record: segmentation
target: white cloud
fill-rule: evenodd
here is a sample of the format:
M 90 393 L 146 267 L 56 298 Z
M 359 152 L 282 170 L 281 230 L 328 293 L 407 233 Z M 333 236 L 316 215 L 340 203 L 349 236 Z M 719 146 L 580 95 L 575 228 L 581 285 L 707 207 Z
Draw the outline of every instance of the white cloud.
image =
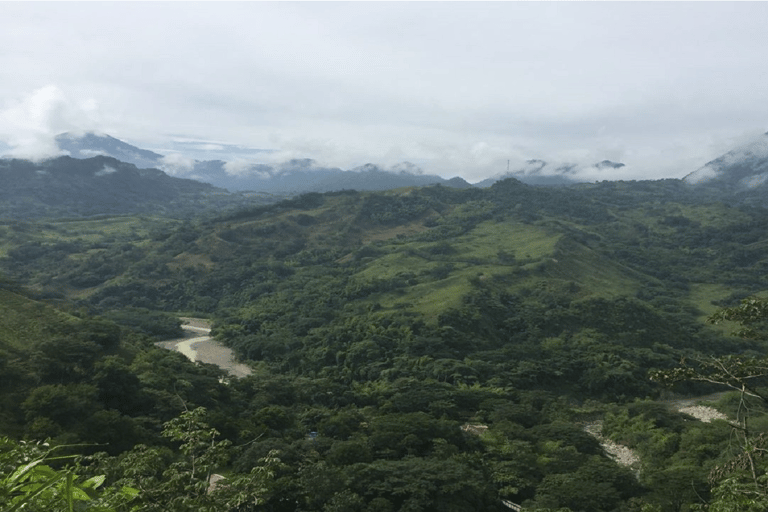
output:
M 98 150 L 83 149 L 79 151 L 81 155 L 88 158 L 107 154 L 106 152 Z
M 95 173 L 95 176 L 104 176 L 115 173 L 118 171 L 112 167 L 108 166 L 105 165 L 103 168 Z
M 254 167 L 259 165 L 250 160 L 242 159 L 235 159 L 224 164 L 224 169 L 226 173 L 232 176 L 256 176 L 260 178 L 265 179 L 270 176 L 268 172 L 259 170 Z
M 196 159 L 230 146 L 279 149 L 275 154 L 253 156 L 260 163 L 277 163 L 294 158 L 311 158 L 323 166 L 353 168 L 371 162 L 386 168 L 403 161 L 413 162 L 427 173 L 476 181 L 532 159 L 581 163 L 586 173 L 592 163 L 607 159 L 628 164 L 616 174 L 636 178 L 681 177 L 733 147 L 717 143 L 753 127 L 762 127 L 768 117 L 768 94 L 764 85 L 768 67 L 767 3 L 701 2 L 496 2 L 200 3 L 192 9 L 182 3 L 24 3 L 0 2 L 0 17 L 14 21 L 0 32 L 0 47 L 15 50 L 0 53 L 0 77 L 5 97 L 28 97 L 1 109 L 0 134 L 19 154 L 42 155 L 55 151 L 50 136 L 61 130 L 96 130 L 158 148 L 174 133 L 195 144 Z M 247 164 L 235 161 L 228 172 L 247 173 Z
M 220 151 L 224 149 L 224 146 L 218 144 L 214 144 L 209 143 L 205 144 L 201 144 L 196 146 L 196 149 L 207 151 Z
M 744 185 L 750 188 L 755 188 L 759 186 L 764 184 L 768 179 L 768 173 L 764 173 L 758 175 L 752 176 L 744 180 L 742 180 Z
M 402 174 L 423 175 L 424 171 L 417 165 L 411 162 L 406 161 L 393 165 L 389 170 L 390 172 Z
M 95 125 L 98 110 L 95 101 L 91 99 L 78 103 L 67 97 L 61 89 L 53 84 L 37 89 L 20 100 L 12 103 L 0 111 L 0 134 L 11 147 L 10 154 L 16 157 L 37 160 L 58 156 L 66 153 L 59 150 L 54 139 L 57 134 L 67 131 L 87 130 Z
M 722 174 L 718 166 L 707 165 L 699 169 L 684 177 L 684 181 L 693 185 L 704 183 L 716 178 Z
M 172 176 L 179 176 L 186 175 L 193 171 L 195 166 L 195 160 L 187 157 L 179 153 L 171 153 L 164 156 L 161 161 L 160 169 Z

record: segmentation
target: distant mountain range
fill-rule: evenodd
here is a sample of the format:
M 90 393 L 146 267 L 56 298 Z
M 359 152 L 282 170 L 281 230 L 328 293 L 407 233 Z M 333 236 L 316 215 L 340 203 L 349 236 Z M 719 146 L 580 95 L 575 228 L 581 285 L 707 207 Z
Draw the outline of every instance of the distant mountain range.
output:
M 438 183 L 453 187 L 462 188 L 472 186 L 461 178 L 445 179 L 439 176 L 420 174 L 418 168 L 408 163 L 392 170 L 386 170 L 371 164 L 351 170 L 318 166 L 312 159 L 296 159 L 276 165 L 231 163 L 221 160 L 201 160 L 184 158 L 178 154 L 166 156 L 133 146 L 110 136 L 87 133 L 83 135 L 64 133 L 56 137 L 57 146 L 74 158 L 88 158 L 98 155 L 105 155 L 134 165 L 139 168 L 156 168 L 173 175 L 178 174 L 231 191 L 257 191 L 274 194 L 291 195 L 306 192 L 324 192 L 348 189 L 377 191 L 405 187 L 430 185 Z
M 311 159 L 296 159 L 278 164 L 243 163 L 247 160 L 227 161 L 222 159 L 202 160 L 187 156 L 203 154 L 191 143 L 182 143 L 168 155 L 137 147 L 105 134 L 86 133 L 82 134 L 64 133 L 55 137 L 58 148 L 73 158 L 84 159 L 99 155 L 108 156 L 141 168 L 154 168 L 162 170 L 172 176 L 182 176 L 232 191 L 258 191 L 271 194 L 290 195 L 306 192 L 324 192 L 348 189 L 376 191 L 407 187 L 440 184 L 455 188 L 479 187 L 485 188 L 502 179 L 513 178 L 530 185 L 545 186 L 565 186 L 583 182 L 577 177 L 578 165 L 553 164 L 540 160 L 530 160 L 521 168 L 492 177 L 472 185 L 460 177 L 445 179 L 436 175 L 424 175 L 417 166 L 406 162 L 387 170 L 372 164 L 349 170 L 321 166 Z M 605 160 L 591 166 L 600 169 L 624 167 L 623 163 Z M 269 150 L 247 150 L 250 160 Z M 217 148 L 221 144 L 208 144 Z
M 194 178 L 231 190 L 254 190 L 276 194 L 285 194 L 292 195 L 307 192 L 326 192 L 350 189 L 361 191 L 380 191 L 406 187 L 442 184 L 458 188 L 472 187 L 461 178 L 446 180 L 439 176 L 415 174 L 407 171 L 394 172 L 369 164 L 356 169 L 346 171 L 339 168 L 320 167 L 312 159 L 296 159 L 276 165 L 258 164 L 251 165 L 236 174 L 227 173 L 227 163 L 220 161 L 211 161 L 195 162 Z
M 584 182 L 584 180 L 578 179 L 577 172 L 579 168 L 577 165 L 554 165 L 539 159 L 531 159 L 522 168 L 492 177 L 475 184 L 476 187 L 485 188 L 502 179 L 513 178 L 530 185 L 545 186 L 566 186 Z M 591 166 L 598 169 L 617 169 L 625 166 L 625 164 L 604 160 Z
M 259 191 L 274 194 L 290 195 L 306 192 L 324 192 L 348 189 L 376 191 L 405 187 L 430 185 L 439 183 L 454 188 L 480 187 L 485 188 L 502 179 L 513 178 L 527 184 L 541 186 L 565 186 L 583 182 L 577 178 L 577 165 L 556 165 L 540 160 L 529 160 L 523 168 L 497 175 L 472 185 L 459 176 L 448 180 L 436 175 L 423 175 L 417 167 L 407 162 L 392 169 L 385 169 L 372 164 L 349 170 L 319 166 L 312 159 L 296 159 L 278 164 L 261 164 L 187 158 L 183 152 L 165 156 L 149 150 L 139 148 L 107 135 L 88 133 L 81 135 L 66 133 L 57 136 L 56 141 L 60 150 L 65 151 L 74 158 L 87 158 L 97 155 L 106 155 L 135 165 L 140 168 L 158 168 L 172 175 L 180 175 L 232 191 Z M 623 163 L 605 160 L 592 166 L 600 169 L 624 167 Z M 266 150 L 255 150 L 262 153 Z
M 69 133 L 64 133 L 57 136 L 55 140 L 60 150 L 67 152 L 70 157 L 78 159 L 86 159 L 98 156 L 108 156 L 124 162 L 132 164 L 141 169 L 150 168 L 162 168 L 164 155 L 136 147 L 108 135 L 100 135 L 92 133 L 86 133 L 82 136 Z
M 57 137 L 59 148 L 70 155 L 38 163 L 6 158 L 0 159 L 0 215 L 14 217 L 49 215 L 85 215 L 179 210 L 189 213 L 201 208 L 230 208 L 236 205 L 273 202 L 281 198 L 308 192 L 326 192 L 344 190 L 373 191 L 438 184 L 455 188 L 474 187 L 458 176 L 448 181 L 438 176 L 420 174 L 418 168 L 408 163 L 386 170 L 371 164 L 352 170 L 321 167 L 310 159 L 292 160 L 278 165 L 250 164 L 238 170 L 223 160 L 186 160 L 194 166 L 186 178 L 171 176 L 180 160 L 133 146 L 110 136 L 89 133 L 84 135 L 63 134 Z M 768 179 L 768 133 L 748 145 L 732 150 L 685 177 L 681 182 L 696 187 L 703 197 L 763 206 Z M 553 165 L 541 160 L 529 160 L 524 167 L 477 183 L 475 187 L 485 188 L 500 180 L 512 178 L 529 185 L 546 186 L 568 186 L 578 183 L 575 166 Z M 592 166 L 601 169 L 617 169 L 625 164 L 605 160 Z

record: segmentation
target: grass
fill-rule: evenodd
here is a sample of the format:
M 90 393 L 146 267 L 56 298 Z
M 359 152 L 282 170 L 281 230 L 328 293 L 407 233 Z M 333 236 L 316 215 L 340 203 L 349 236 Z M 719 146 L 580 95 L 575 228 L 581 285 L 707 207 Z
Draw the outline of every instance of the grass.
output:
M 467 235 L 459 238 L 453 246 L 460 255 L 464 255 L 468 259 L 491 261 L 498 259 L 499 251 L 503 251 L 513 256 L 518 260 L 538 260 L 554 253 L 557 242 L 562 238 L 560 233 L 555 234 L 546 227 L 520 223 L 487 221 L 480 224 Z
M 379 280 L 402 279 L 411 285 L 394 291 L 377 293 L 367 299 L 371 302 L 378 302 L 383 308 L 406 308 L 420 313 L 428 320 L 434 320 L 442 312 L 461 305 L 461 298 L 471 291 L 473 279 L 486 279 L 498 274 L 508 274 L 523 265 L 541 261 L 552 256 L 561 236 L 544 227 L 519 223 L 486 221 L 480 224 L 467 234 L 442 242 L 401 241 L 382 245 L 381 249 L 389 253 L 374 259 L 354 277 L 362 283 Z M 447 276 L 441 279 L 434 277 L 434 272 L 447 265 L 453 266 Z M 449 243 L 451 250 L 446 254 L 441 253 L 440 245 Z M 500 259 L 500 253 L 506 254 Z
M 354 278 L 362 283 L 398 279 L 404 285 L 396 290 L 374 293 L 366 299 L 370 302 L 377 302 L 385 309 L 403 308 L 422 314 L 426 320 L 435 320 L 440 313 L 460 306 L 462 297 L 471 292 L 474 280 L 488 280 L 511 291 L 529 287 L 535 282 L 554 279 L 563 283 L 573 283 L 580 298 L 599 296 L 609 298 L 634 295 L 639 288 L 639 278 L 634 271 L 600 255 L 585 245 L 570 240 L 545 221 L 536 224 L 484 221 L 464 235 L 440 242 L 394 241 L 378 246 L 387 254 L 371 260 Z M 434 274 L 442 267 L 447 276 L 438 279 Z
M 727 298 L 733 292 L 733 288 L 722 284 L 698 283 L 689 285 L 689 298 L 693 305 L 703 312 L 703 317 L 707 317 L 714 313 L 719 307 L 713 304 L 712 301 L 721 300 Z
M 400 297 L 393 297 L 390 293 L 388 297 L 381 299 L 380 304 L 387 309 L 405 307 L 410 310 L 415 311 L 423 315 L 425 321 L 436 321 L 439 314 L 453 308 L 458 307 L 461 303 L 461 298 L 471 290 L 469 281 L 462 275 L 456 275 L 441 281 L 408 287 L 408 293 Z
M 175 224 L 177 222 L 159 218 L 141 216 L 118 216 L 86 219 L 69 219 L 50 221 L 41 221 L 25 227 L 22 223 L 12 222 L 0 226 L 0 257 L 7 256 L 9 250 L 25 243 L 39 242 L 43 244 L 51 244 L 59 242 L 81 242 L 87 244 L 113 243 L 119 240 L 124 240 L 133 242 L 143 240 L 148 238 L 153 228 L 159 225 Z
M 693 221 L 700 223 L 702 227 L 724 228 L 736 224 L 750 220 L 748 215 L 732 208 L 728 208 L 724 205 L 720 204 L 706 205 L 689 205 L 682 204 L 676 205 L 679 209 L 680 214 Z
M 734 289 L 726 285 L 718 284 L 698 283 L 696 284 L 690 284 L 689 301 L 703 313 L 698 318 L 702 324 L 706 323 L 707 319 L 721 307 L 711 303 L 729 297 L 733 293 Z M 725 335 L 730 335 L 739 328 L 738 322 L 724 321 L 717 324 L 707 324 L 713 329 Z M 763 298 L 768 298 L 768 289 L 761 292 L 750 294 Z
M 557 278 L 575 283 L 581 289 L 580 296 L 593 295 L 609 298 L 632 295 L 636 293 L 639 287 L 638 281 L 634 279 L 635 272 L 630 269 L 602 256 L 585 246 L 574 242 L 564 241 L 558 248 L 555 258 L 548 261 L 543 273 L 546 277 Z

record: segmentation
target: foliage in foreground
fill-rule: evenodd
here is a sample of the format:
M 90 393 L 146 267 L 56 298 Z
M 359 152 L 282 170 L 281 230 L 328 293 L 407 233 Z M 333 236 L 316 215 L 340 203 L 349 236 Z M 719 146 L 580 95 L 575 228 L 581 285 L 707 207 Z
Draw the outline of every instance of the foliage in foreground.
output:
M 6 507 L 3 512 L 20 510 L 69 511 L 88 509 L 96 512 L 143 511 L 245 511 L 253 509 L 262 502 L 269 491 L 269 484 L 279 460 L 272 453 L 245 475 L 234 473 L 221 480 L 213 479 L 214 471 L 227 465 L 230 442 L 218 439 L 219 433 L 205 423 L 205 408 L 185 412 L 165 424 L 163 436 L 177 443 L 179 455 L 166 462 L 158 449 L 140 445 L 118 457 L 110 457 L 103 453 L 88 457 L 74 456 L 57 457 L 53 455 L 56 448 L 48 448 L 48 444 L 32 444 L 13 441 L 6 437 L 0 438 L 0 497 Z
M 87 502 L 89 510 L 109 512 L 116 510 L 138 495 L 138 490 L 126 486 L 114 491 L 104 492 L 101 488 L 104 482 L 104 475 L 98 475 L 85 479 L 76 474 L 76 468 L 70 466 L 54 469 L 50 464 L 72 461 L 76 456 L 55 456 L 56 447 L 51 448 L 48 444 L 17 442 L 5 437 L 0 437 L 0 501 L 3 505 L 3 512 L 13 512 L 18 510 L 43 511 L 73 511 L 82 509 L 81 502 Z M 115 506 L 104 504 L 109 501 Z

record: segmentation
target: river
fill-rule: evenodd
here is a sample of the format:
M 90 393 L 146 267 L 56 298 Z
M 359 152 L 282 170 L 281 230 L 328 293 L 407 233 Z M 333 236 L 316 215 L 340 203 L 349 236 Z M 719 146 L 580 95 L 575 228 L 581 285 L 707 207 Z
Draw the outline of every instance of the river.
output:
M 210 337 L 210 324 L 208 320 L 197 318 L 181 317 L 182 327 L 185 332 L 185 337 L 159 342 L 155 344 L 163 348 L 180 352 L 192 361 L 196 361 L 214 364 L 225 370 L 231 375 L 237 377 L 243 377 L 252 374 L 251 370 L 248 366 L 236 361 L 232 350 L 222 345 Z

